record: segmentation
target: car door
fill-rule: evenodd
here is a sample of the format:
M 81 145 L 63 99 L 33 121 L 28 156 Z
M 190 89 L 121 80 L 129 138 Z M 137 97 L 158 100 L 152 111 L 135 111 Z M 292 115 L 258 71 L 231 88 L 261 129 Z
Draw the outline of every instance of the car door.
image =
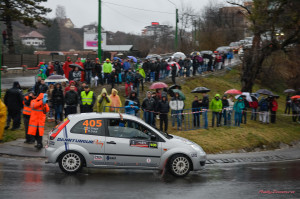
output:
M 105 165 L 104 152 L 105 154 L 105 126 L 102 119 L 96 118 L 92 119 L 87 119 L 79 121 L 75 124 L 71 130 L 72 136 L 75 139 L 69 139 L 69 142 L 72 143 L 76 144 L 84 148 L 88 151 L 89 155 L 89 157 L 87 161 L 88 163 L 92 163 L 94 166 L 98 166 Z
M 107 126 L 108 133 L 106 138 L 105 145 L 106 145 L 105 150 L 106 157 L 105 158 L 107 165 L 125 167 L 140 167 L 153 168 L 158 167 L 160 163 L 160 159 L 162 151 L 162 144 L 156 136 L 156 139 L 151 141 L 151 137 L 155 134 L 149 129 L 138 122 L 129 120 L 123 120 L 123 124 L 120 124 L 120 119 L 108 119 Z

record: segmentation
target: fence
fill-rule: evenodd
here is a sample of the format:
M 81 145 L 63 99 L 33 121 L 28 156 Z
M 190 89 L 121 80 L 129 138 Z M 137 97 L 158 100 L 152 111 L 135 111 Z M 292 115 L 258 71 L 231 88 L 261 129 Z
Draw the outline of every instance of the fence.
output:
M 201 108 L 200 110 L 188 109 L 184 109 L 180 111 L 176 112 L 172 111 L 168 114 L 168 129 L 173 128 L 183 131 L 187 131 L 200 129 L 204 129 L 212 126 L 213 115 L 211 111 Z M 232 127 L 236 127 L 235 116 L 236 113 L 231 109 L 228 108 L 223 110 L 220 114 L 215 116 L 214 123 L 214 127 L 217 127 L 218 119 L 220 126 Z M 264 112 L 252 111 L 249 107 L 248 111 L 244 111 L 242 115 L 242 120 L 239 121 L 245 123 L 249 120 L 255 120 L 258 122 L 270 123 L 273 115 L 269 112 Z M 107 107 L 109 106 L 103 108 L 105 109 L 110 108 L 110 112 L 114 112 L 125 113 L 125 107 Z M 154 117 L 154 124 L 158 129 L 160 126 L 160 121 L 156 115 L 160 115 L 158 113 L 153 111 L 148 111 L 156 114 L 152 117 Z M 292 115 L 278 114 L 275 116 L 297 117 L 300 122 L 300 113 Z M 144 120 L 144 111 L 140 110 L 136 113 L 136 116 Z M 178 123 L 181 123 L 180 127 L 179 128 Z M 197 121 L 200 121 L 198 126 Z
M 29 68 L 32 67 L 36 67 L 40 62 L 44 62 L 48 63 L 50 61 L 58 61 L 62 62 L 66 61 L 67 57 L 71 57 L 72 62 L 74 62 L 79 58 L 88 58 L 92 59 L 92 60 L 97 58 L 97 54 L 89 54 L 69 55 L 47 55 L 39 54 L 35 55 L 29 54 L 24 54 L 18 55 L 12 54 L 14 55 L 8 54 L 3 54 L 2 57 L 2 66 L 6 66 L 9 68 L 16 67 L 20 67 L 24 65 L 28 66 Z

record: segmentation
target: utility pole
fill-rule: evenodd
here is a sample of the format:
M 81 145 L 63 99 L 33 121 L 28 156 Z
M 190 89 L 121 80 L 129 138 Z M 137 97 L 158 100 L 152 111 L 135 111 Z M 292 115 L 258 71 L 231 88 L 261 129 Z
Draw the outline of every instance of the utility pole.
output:
M 178 10 L 176 7 L 176 23 L 175 38 L 175 50 L 177 53 L 178 49 L 178 21 L 179 23 L 178 14 Z
M 101 51 L 102 44 L 101 37 L 101 0 L 99 0 L 98 16 L 98 56 L 100 63 L 102 62 Z
M 2 76 L 1 72 L 2 74 L 1 68 L 2 70 L 2 52 L 3 42 L 1 38 L 0 39 L 0 100 L 1 98 L 2 91 L 1 86 L 2 86 L 1 79 L 1 74 Z M 1 31 L 1 23 L 0 25 L 0 33 Z

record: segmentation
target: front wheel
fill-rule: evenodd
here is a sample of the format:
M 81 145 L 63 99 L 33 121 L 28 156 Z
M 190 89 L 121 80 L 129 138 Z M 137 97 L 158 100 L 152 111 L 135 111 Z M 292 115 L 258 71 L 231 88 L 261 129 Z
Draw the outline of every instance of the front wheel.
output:
M 185 156 L 181 154 L 179 154 L 171 157 L 169 164 L 169 170 L 172 175 L 179 177 L 183 177 L 187 175 L 189 173 L 191 168 L 191 164 L 188 158 Z
M 82 169 L 83 163 L 83 159 L 82 155 L 76 152 L 68 152 L 63 155 L 62 156 L 59 161 L 59 166 L 62 171 L 66 173 L 71 174 L 76 173 Z

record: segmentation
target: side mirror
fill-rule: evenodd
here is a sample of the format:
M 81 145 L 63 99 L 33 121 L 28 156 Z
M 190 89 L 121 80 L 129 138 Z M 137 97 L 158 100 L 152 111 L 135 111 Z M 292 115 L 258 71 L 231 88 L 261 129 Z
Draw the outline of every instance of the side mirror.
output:
M 151 137 L 151 141 L 156 141 L 156 136 L 154 135 L 149 136 Z

